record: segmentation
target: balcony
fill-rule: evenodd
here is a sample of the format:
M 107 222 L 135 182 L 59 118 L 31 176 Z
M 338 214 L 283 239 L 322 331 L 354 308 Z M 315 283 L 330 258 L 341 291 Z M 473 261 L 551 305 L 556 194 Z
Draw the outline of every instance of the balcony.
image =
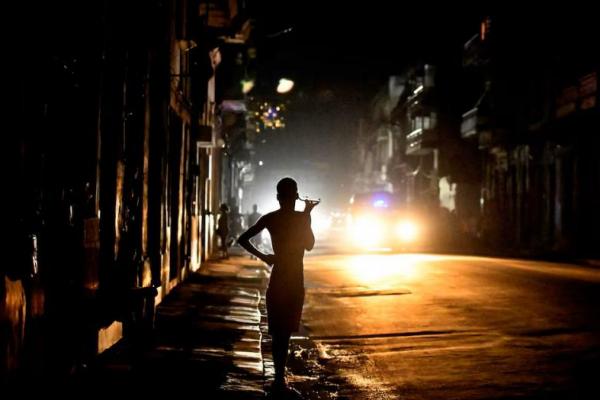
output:
M 463 66 L 468 67 L 480 67 L 488 64 L 490 57 L 490 51 L 488 41 L 482 40 L 480 34 L 477 34 L 464 44 L 463 55 Z
M 508 143 L 510 138 L 507 130 L 501 129 L 487 129 L 479 132 L 479 138 L 478 142 L 480 150 L 491 149 L 495 147 L 504 145 Z
M 421 155 L 430 153 L 433 149 L 437 147 L 438 137 L 438 132 L 434 129 L 428 129 L 418 128 L 411 132 L 406 136 L 406 155 Z
M 469 139 L 477 137 L 479 133 L 487 128 L 488 123 L 489 119 L 486 115 L 482 115 L 478 107 L 476 107 L 463 114 L 462 118 L 461 129 L 461 137 L 464 139 Z
M 425 116 L 437 111 L 437 107 L 433 98 L 433 94 L 431 90 L 429 90 L 412 98 L 407 101 L 408 108 L 412 116 Z
M 479 149 L 489 149 L 499 145 L 505 144 L 509 137 L 506 130 L 498 127 L 492 123 L 488 112 L 483 111 L 477 106 L 462 115 L 461 132 L 462 139 L 471 140 L 478 144 Z M 481 102 L 477 102 L 479 106 L 481 106 Z
M 430 87 L 419 86 L 407 100 L 406 103 L 409 110 L 412 115 L 426 115 L 436 111 L 437 105 L 434 88 Z

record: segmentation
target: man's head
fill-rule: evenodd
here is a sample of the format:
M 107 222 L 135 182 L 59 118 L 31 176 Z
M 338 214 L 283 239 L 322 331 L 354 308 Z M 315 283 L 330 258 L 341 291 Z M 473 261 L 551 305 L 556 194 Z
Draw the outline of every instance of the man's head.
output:
M 277 198 L 279 202 L 282 207 L 293 208 L 298 197 L 298 190 L 296 181 L 291 178 L 287 177 L 280 180 L 277 185 Z
M 258 208 L 257 204 L 254 204 L 252 208 L 254 213 L 256 213 L 258 209 Z

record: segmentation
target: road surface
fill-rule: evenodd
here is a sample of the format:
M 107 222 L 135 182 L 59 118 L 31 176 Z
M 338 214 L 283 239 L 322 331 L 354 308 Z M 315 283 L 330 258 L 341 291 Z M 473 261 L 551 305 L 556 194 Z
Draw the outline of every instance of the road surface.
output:
M 305 372 L 312 383 L 313 398 L 364 399 L 501 399 L 509 398 L 548 399 L 600 399 L 600 269 L 569 265 L 511 259 L 417 254 L 374 253 L 370 254 L 308 256 L 305 260 L 305 282 L 307 293 L 303 316 L 304 335 L 310 339 L 312 350 L 302 357 L 302 338 L 295 338 L 295 356 L 307 358 L 315 367 Z M 292 381 L 300 382 L 303 377 L 292 377 Z

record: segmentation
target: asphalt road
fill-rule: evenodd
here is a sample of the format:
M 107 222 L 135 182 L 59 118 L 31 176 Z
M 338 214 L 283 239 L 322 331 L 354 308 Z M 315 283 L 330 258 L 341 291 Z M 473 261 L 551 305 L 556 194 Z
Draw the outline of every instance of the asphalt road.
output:
M 315 393 L 315 398 L 382 399 L 498 399 L 502 398 L 555 399 L 600 399 L 600 269 L 569 265 L 510 259 L 416 254 L 376 253 L 308 256 L 305 260 L 305 283 L 307 293 L 303 315 L 304 334 L 311 339 L 315 361 L 331 384 L 322 386 L 328 395 Z

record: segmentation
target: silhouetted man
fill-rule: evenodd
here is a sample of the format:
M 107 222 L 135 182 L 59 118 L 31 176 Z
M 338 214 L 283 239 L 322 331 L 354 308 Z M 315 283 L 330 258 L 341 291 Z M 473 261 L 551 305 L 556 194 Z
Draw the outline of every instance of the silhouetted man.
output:
M 285 370 L 291 333 L 298 330 L 304 299 L 303 261 L 304 251 L 312 249 L 315 241 L 311 226 L 310 211 L 319 203 L 314 201 L 307 201 L 304 212 L 294 211 L 295 203 L 298 198 L 297 182 L 290 178 L 283 178 L 277 185 L 277 198 L 280 205 L 280 209 L 265 215 L 239 237 L 238 243 L 249 252 L 273 267 L 266 297 L 269 333 L 272 337 L 272 350 L 275 369 L 275 379 L 273 383 L 273 391 L 286 390 Z M 250 243 L 250 239 L 264 229 L 268 229 L 271 236 L 274 254 L 266 254 L 257 249 Z

